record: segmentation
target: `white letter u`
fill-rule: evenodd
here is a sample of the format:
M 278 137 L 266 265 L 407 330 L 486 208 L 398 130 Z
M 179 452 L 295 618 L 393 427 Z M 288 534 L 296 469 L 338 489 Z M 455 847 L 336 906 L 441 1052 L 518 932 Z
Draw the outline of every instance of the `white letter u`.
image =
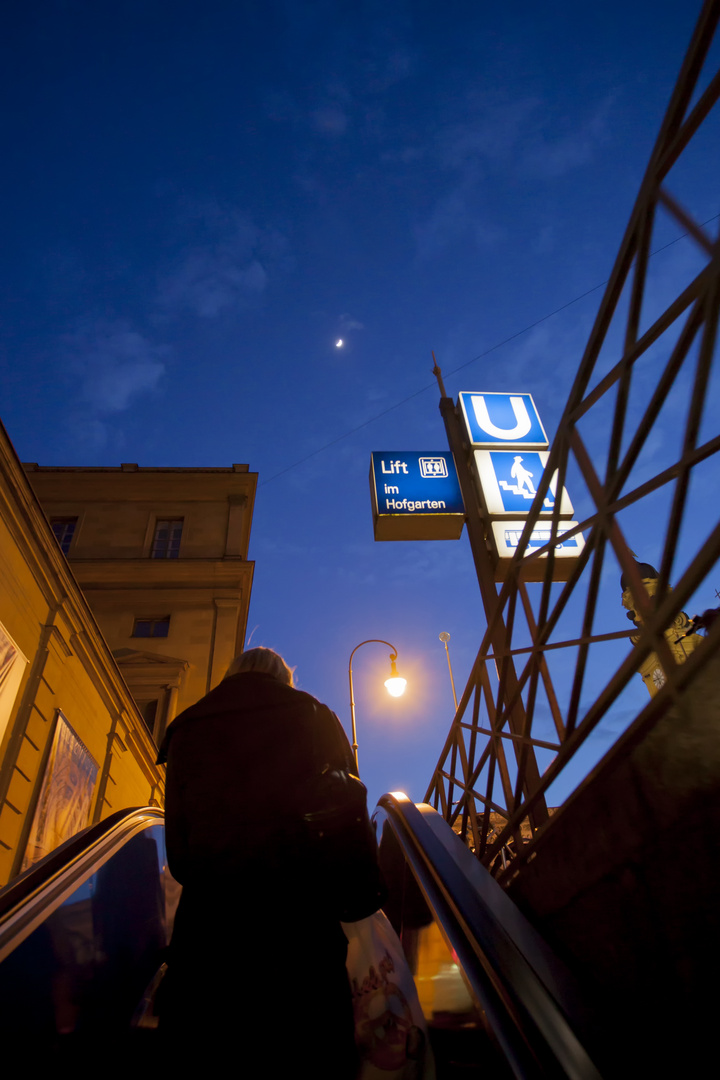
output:
M 499 428 L 490 419 L 484 396 L 479 395 L 472 398 L 473 407 L 476 419 L 482 430 L 500 440 L 511 442 L 522 439 L 531 429 L 532 423 L 525 402 L 521 396 L 510 396 L 509 400 L 515 417 L 516 423 L 515 427 L 510 429 Z

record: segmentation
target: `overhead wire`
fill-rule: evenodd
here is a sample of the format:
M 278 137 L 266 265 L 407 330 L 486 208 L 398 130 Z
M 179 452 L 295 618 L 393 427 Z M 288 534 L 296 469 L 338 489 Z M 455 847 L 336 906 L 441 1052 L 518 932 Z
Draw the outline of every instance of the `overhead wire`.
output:
M 434 380 L 421 388 L 314 450 L 261 482 L 257 486 L 263 486 L 270 483 L 333 446 L 373 423 L 382 417 L 404 405 L 436 385 Z M 448 376 L 455 374 L 514 340 L 607 285 L 608 279 L 582 293 L 505 338 L 489 347 L 470 359 L 444 373 Z M 651 258 L 689 236 L 686 232 L 652 251 L 649 256 Z M 701 228 L 720 218 L 720 212 L 701 222 Z

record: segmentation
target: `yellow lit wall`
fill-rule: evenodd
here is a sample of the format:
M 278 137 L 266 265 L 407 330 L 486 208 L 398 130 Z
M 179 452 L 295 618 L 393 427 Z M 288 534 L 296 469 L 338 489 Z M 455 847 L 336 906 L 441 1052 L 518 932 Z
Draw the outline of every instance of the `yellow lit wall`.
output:
M 0 885 L 20 871 L 46 767 L 59 710 L 98 768 L 87 818 L 80 826 L 94 822 L 123 807 L 162 803 L 164 770 L 155 765 L 156 748 L 83 595 L 62 554 L 6 434 L 0 424 L 0 625 L 7 651 L 18 650 L 8 679 L 0 683 Z

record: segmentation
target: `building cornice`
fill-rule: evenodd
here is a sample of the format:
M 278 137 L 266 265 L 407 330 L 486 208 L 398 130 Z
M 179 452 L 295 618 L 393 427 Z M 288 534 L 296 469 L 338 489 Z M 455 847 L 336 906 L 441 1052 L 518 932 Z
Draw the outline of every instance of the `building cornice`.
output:
M 119 588 L 127 589 L 130 581 L 140 589 L 165 588 L 226 589 L 244 589 L 251 585 L 254 572 L 254 561 L 246 561 L 233 557 L 221 559 L 176 559 L 171 560 L 151 559 L 83 559 L 73 560 L 72 565 L 77 580 L 85 591 Z

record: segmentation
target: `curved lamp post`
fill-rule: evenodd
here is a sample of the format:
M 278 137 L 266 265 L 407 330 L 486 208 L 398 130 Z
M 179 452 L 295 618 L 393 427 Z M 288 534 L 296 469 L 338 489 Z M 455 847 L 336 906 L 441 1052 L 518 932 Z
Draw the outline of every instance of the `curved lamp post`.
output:
M 456 714 L 457 712 L 458 706 L 453 675 L 448 646 L 447 642 L 449 641 L 451 635 L 447 632 L 442 632 L 439 634 L 439 638 L 443 643 L 445 648 L 449 670 L 451 684 Z
M 385 686 L 390 694 L 395 697 L 400 696 L 404 693 L 407 681 L 398 673 L 396 665 L 397 655 L 397 650 L 394 645 L 382 639 L 367 639 L 354 648 L 350 656 L 348 672 L 349 676 L 351 720 L 352 726 L 352 746 L 357 774 L 359 775 L 358 754 L 358 748 L 356 728 L 355 708 L 352 671 L 352 660 L 355 653 L 361 646 L 370 643 L 380 643 L 388 646 L 392 651 L 390 656 L 391 670 L 389 678 L 385 680 Z

